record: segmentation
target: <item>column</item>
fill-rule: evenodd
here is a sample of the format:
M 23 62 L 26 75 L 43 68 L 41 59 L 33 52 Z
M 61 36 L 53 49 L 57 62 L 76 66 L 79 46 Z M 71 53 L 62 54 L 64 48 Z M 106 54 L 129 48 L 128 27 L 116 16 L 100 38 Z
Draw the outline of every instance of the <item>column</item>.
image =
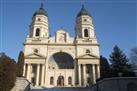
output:
M 78 75 L 79 79 L 79 84 L 81 87 L 81 64 L 79 64 L 78 67 L 78 71 L 79 75 L 78 73 L 79 77 Z
M 39 74 L 40 68 L 40 64 L 37 64 L 37 70 L 36 81 L 36 85 L 39 86 Z
M 26 64 L 24 63 L 23 73 L 23 77 L 25 77 L 26 71 Z
M 100 78 L 100 67 L 101 66 L 97 65 L 97 75 L 98 73 L 97 77 Z
M 83 64 L 83 85 L 86 86 L 86 64 Z
M 44 86 L 44 70 L 45 68 L 43 63 L 42 65 L 42 72 L 41 81 L 41 85 Z
M 31 74 L 30 73 L 31 64 L 28 64 L 27 71 L 27 78 L 29 82 L 31 82 L 30 77 Z
M 44 79 L 45 77 L 44 82 L 45 86 L 49 84 L 49 81 L 47 76 L 48 64 L 49 63 L 45 63 L 45 75 Z
M 54 86 L 57 86 L 57 78 L 55 68 L 54 71 Z
M 95 66 L 96 65 L 92 64 L 92 70 L 93 80 L 93 84 L 97 83 L 96 82 L 95 70 Z

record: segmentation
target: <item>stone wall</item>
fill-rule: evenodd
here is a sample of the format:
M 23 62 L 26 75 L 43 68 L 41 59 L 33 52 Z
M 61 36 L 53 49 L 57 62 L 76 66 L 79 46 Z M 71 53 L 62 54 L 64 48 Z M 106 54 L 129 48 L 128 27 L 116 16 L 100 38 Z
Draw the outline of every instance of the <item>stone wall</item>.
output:
M 25 78 L 23 78 L 17 77 L 16 80 L 15 85 L 12 89 L 11 91 L 28 91 L 30 87 L 30 85 L 29 81 Z
M 121 78 L 117 77 L 119 78 L 107 78 L 98 82 L 97 83 L 97 84 L 93 86 L 91 91 L 137 91 L 137 77 L 119 77 Z

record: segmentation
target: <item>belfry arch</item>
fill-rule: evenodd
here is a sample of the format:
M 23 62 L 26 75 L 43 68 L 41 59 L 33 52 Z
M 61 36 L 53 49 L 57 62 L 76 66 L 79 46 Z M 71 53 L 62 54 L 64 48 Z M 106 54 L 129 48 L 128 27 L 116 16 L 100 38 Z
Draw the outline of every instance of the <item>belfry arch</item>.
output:
M 49 65 L 48 64 L 48 69 L 74 69 L 74 61 L 73 57 L 69 54 L 65 52 L 59 52 L 55 53 L 50 57 L 48 61 Z

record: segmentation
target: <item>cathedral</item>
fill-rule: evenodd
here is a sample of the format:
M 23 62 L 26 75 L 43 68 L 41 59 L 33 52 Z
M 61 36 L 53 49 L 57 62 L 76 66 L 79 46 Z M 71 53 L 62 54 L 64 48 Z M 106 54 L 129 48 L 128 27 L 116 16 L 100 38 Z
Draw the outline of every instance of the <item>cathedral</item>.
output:
M 34 14 L 33 14 L 31 23 L 29 27 L 29 33 L 26 38 L 24 44 L 24 50 L 25 60 L 24 65 L 23 76 L 35 87 L 81 87 L 90 86 L 94 84 L 95 84 L 97 79 L 100 78 L 100 66 L 99 55 L 100 57 L 99 50 L 99 44 L 96 37 L 93 21 L 91 14 L 87 10 L 83 4 L 79 12 L 77 13 L 76 18 L 75 26 L 73 31 L 75 32 L 75 36 L 71 37 L 68 32 L 67 32 L 63 29 L 62 28 L 57 31 L 53 37 L 49 36 L 50 34 L 48 33 L 52 30 L 49 30 L 48 14 L 46 10 L 44 8 L 42 3 L 40 7 Z

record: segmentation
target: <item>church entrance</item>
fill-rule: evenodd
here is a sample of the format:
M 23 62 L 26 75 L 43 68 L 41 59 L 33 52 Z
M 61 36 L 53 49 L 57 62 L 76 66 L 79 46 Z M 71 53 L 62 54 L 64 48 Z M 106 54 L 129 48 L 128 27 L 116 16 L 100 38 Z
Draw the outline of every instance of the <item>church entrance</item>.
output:
M 57 86 L 64 86 L 64 77 L 63 76 L 59 76 L 57 82 Z

